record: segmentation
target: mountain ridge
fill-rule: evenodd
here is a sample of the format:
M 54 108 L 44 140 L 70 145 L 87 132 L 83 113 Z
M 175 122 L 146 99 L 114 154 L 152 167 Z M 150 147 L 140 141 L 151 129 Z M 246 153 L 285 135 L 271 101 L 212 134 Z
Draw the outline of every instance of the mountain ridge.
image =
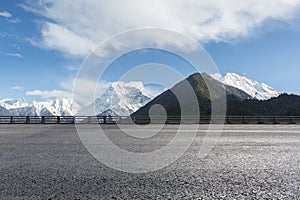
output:
M 264 83 L 259 83 L 258 81 L 252 80 L 243 76 L 239 75 L 235 73 L 227 73 L 226 75 L 222 77 L 218 77 L 217 80 L 227 85 L 232 86 L 241 90 L 242 90 L 251 96 L 252 98 L 260 100 L 265 100 L 269 99 L 273 97 L 278 97 L 280 93 L 276 91 L 276 90 Z
M 79 105 L 71 99 L 52 100 L 42 101 L 35 101 L 29 102 L 24 99 L 4 99 L 0 100 L 0 115 L 6 115 L 23 116 L 27 115 L 34 116 L 46 116 L 50 115 L 52 116 L 81 115 L 85 116 L 90 115 L 111 115 L 128 116 L 134 113 L 154 99 L 161 99 L 160 95 L 154 97 L 148 93 L 142 82 L 126 82 L 118 81 L 111 84 L 104 93 L 93 101 L 90 105 L 86 106 Z M 249 99 L 249 103 L 244 103 L 249 107 L 250 102 L 254 102 L 254 100 L 267 100 L 278 96 L 280 94 L 272 88 L 263 83 L 259 83 L 234 73 L 229 73 L 222 77 L 212 77 L 212 75 L 203 73 L 201 78 L 197 75 L 193 74 L 188 77 L 196 92 L 198 92 L 202 98 L 200 102 L 206 106 L 202 106 L 202 111 L 204 110 L 206 114 L 209 114 L 210 104 L 211 98 L 218 99 L 217 97 L 211 97 L 207 87 L 199 86 L 199 81 L 203 85 L 207 83 L 211 86 L 216 85 L 216 91 L 218 90 L 218 87 L 223 87 L 226 91 L 229 102 L 228 106 L 232 111 L 234 105 L 245 106 L 240 104 L 241 101 L 247 102 Z M 259 92 L 264 92 L 264 90 L 268 89 L 267 94 L 259 93 L 265 98 L 256 98 L 259 96 L 257 92 L 253 92 L 258 89 L 263 89 Z M 240 89 L 231 85 L 246 85 L 246 86 Z M 169 101 L 172 101 L 174 97 L 169 91 Z M 247 84 L 252 87 L 251 93 L 247 90 Z M 223 82 L 231 82 L 230 86 Z M 229 104 L 232 102 L 238 102 L 233 105 Z M 228 112 L 234 114 L 238 114 L 238 112 Z M 235 77 L 230 79 L 227 77 Z M 237 80 L 237 84 L 233 82 Z M 240 82 L 245 81 L 245 84 Z M 201 79 L 204 77 L 205 81 Z M 241 110 L 239 113 L 243 113 Z
M 115 82 L 111 84 L 105 92 L 99 97 L 95 99 L 93 103 L 83 108 L 79 111 L 79 115 L 97 115 L 113 113 L 119 116 L 128 116 L 150 101 L 151 99 L 150 95 L 145 94 L 146 90 L 142 82 L 126 82 L 118 81 L 120 82 Z
M 288 115 L 300 115 L 300 96 L 295 95 L 281 94 L 277 97 L 271 97 L 270 99 L 262 100 L 256 99 L 242 90 L 227 85 L 213 78 L 209 75 L 204 73 L 201 74 L 195 73 L 177 84 L 172 88 L 155 98 L 130 116 L 135 117 L 149 117 L 149 111 L 152 106 L 156 104 L 162 105 L 165 109 L 168 116 L 181 116 L 180 107 L 178 102 L 174 94 L 171 94 L 174 87 L 177 87 L 185 81 L 189 82 L 193 88 L 198 100 L 200 112 L 202 116 L 211 116 L 211 103 L 219 99 L 210 94 L 206 85 L 209 84 L 214 95 L 218 95 L 220 87 L 224 87 L 226 91 L 227 105 L 226 115 L 244 116 L 265 115 L 277 115 L 281 116 Z M 188 101 L 183 103 L 188 105 Z
M 139 109 L 130 116 L 149 116 L 149 111 L 152 106 L 156 104 L 162 105 L 165 109 L 168 116 L 181 116 L 180 105 L 187 106 L 190 104 L 189 99 L 184 99 L 179 103 L 175 94 L 171 91 L 181 91 L 176 88 L 180 88 L 182 86 L 181 90 L 184 92 L 186 86 L 186 80 L 195 92 L 198 101 L 199 109 L 203 115 L 211 115 L 211 101 L 217 101 L 221 98 L 225 91 L 226 98 L 231 100 L 240 101 L 252 97 L 243 91 L 238 89 L 231 86 L 227 86 L 213 78 L 209 75 L 205 73 L 194 73 L 185 79 L 176 84 L 170 89 L 164 92 L 152 100 L 147 104 Z M 209 85 L 210 89 L 206 86 Z
M 0 100 L 1 115 L 24 116 L 60 116 L 75 115 L 79 109 L 80 106 L 71 99 L 52 100 L 37 102 L 38 101 L 28 102 L 24 98 L 20 99 L 4 99 Z

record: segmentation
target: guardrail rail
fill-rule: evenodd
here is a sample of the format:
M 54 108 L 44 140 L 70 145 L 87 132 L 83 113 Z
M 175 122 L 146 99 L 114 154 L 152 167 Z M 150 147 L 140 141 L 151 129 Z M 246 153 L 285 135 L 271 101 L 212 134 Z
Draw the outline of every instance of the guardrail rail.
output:
M 119 116 L 0 116 L 0 124 L 72 124 L 76 123 L 87 124 L 113 124 L 117 123 L 126 124 L 133 124 L 131 123 L 142 124 L 155 123 L 159 124 L 163 123 L 170 124 L 177 124 L 181 123 L 186 124 L 198 124 L 196 123 L 204 124 L 215 123 L 236 124 L 300 124 L 300 116 L 226 116 L 225 119 L 220 117 L 214 117 L 212 120 L 210 116 L 201 116 L 200 118 L 190 117 L 186 117 L 182 120 L 180 116 L 170 116 L 166 118 L 158 117 L 153 118 L 145 117 L 139 117 Z

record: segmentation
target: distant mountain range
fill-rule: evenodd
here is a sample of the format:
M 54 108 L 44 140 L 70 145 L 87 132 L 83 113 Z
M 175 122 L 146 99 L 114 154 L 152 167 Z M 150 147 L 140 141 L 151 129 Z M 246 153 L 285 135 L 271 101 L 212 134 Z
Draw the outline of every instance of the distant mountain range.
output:
M 159 95 L 147 104 L 131 115 L 137 117 L 149 117 L 149 111 L 152 106 L 158 104 L 162 105 L 165 109 L 168 116 L 181 116 L 181 109 L 180 105 L 189 106 L 189 100 L 184 100 L 179 103 L 172 91 L 184 91 L 184 85 L 187 80 L 192 87 L 197 97 L 200 112 L 202 116 L 207 116 L 211 115 L 211 105 L 213 101 L 218 101 L 220 92 L 219 91 L 224 87 L 226 92 L 227 102 L 227 115 L 240 115 L 244 116 L 257 115 L 300 115 L 300 96 L 283 94 L 279 95 L 279 93 L 264 84 L 260 84 L 254 81 L 249 80 L 244 77 L 239 77 L 235 74 L 230 74 L 218 80 L 204 73 L 201 74 L 195 73 L 184 80 L 176 84 L 175 86 Z M 238 87 L 243 89 L 243 90 L 224 84 L 224 82 L 228 82 L 234 85 L 234 81 L 237 81 Z M 208 84 L 213 92 L 213 94 L 210 93 L 206 84 Z M 270 99 L 265 100 L 268 97 L 273 97 Z
M 142 82 L 120 82 L 120 81 L 111 84 L 105 92 L 100 97 L 96 98 L 94 102 L 87 106 L 81 106 L 75 102 L 71 99 L 53 100 L 37 102 L 38 101 L 29 102 L 24 99 L 4 99 L 0 100 L 0 115 L 3 116 L 72 116 L 76 115 L 83 116 L 89 116 L 100 115 L 111 116 L 115 115 L 120 116 L 128 116 L 150 101 L 153 97 L 151 93 L 145 88 Z
M 87 106 L 80 106 L 71 99 L 53 100 L 37 102 L 39 101 L 28 102 L 24 99 L 4 99 L 0 100 L 0 115 L 29 116 L 56 116 L 79 115 L 85 116 L 90 115 L 111 115 L 128 116 L 133 113 L 143 113 L 145 109 L 155 102 L 164 105 L 173 106 L 174 102 L 174 95 L 168 90 L 156 97 L 147 92 L 142 82 L 115 82 L 110 85 L 107 90 L 92 103 Z M 229 73 L 222 77 L 212 77 L 206 74 L 193 74 L 187 79 L 193 86 L 197 95 L 199 102 L 201 102 L 201 114 L 205 113 L 208 114 L 210 109 L 210 95 L 204 82 L 203 77 L 205 78 L 206 82 L 217 88 L 223 86 L 226 88 L 228 102 L 229 102 L 228 106 L 231 110 L 228 112 L 231 114 L 243 113 L 237 109 L 233 113 L 232 102 L 238 102 L 236 105 L 242 102 L 248 102 L 247 105 L 256 100 L 267 100 L 273 97 L 277 97 L 279 94 L 277 91 L 263 83 L 259 83 L 234 73 Z
M 29 102 L 24 99 L 20 99 L 16 100 L 12 99 L 4 99 L 0 100 L 0 115 L 3 116 L 7 116 L 11 115 L 16 116 L 72 116 L 76 114 L 80 109 L 80 106 L 71 99 L 53 100 L 38 102 L 37 101 Z

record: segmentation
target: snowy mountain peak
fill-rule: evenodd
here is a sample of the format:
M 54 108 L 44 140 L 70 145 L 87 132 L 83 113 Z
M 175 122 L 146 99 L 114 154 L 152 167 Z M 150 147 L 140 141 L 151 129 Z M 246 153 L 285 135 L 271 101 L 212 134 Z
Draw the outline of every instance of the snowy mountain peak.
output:
M 82 107 L 76 103 L 73 99 L 62 99 L 39 101 L 35 101 L 29 102 L 24 99 L 4 99 L 0 100 L 0 115 L 27 116 L 63 116 L 86 115 L 112 115 L 129 116 L 133 112 L 137 110 L 151 100 L 151 96 L 147 92 L 151 93 L 150 90 L 145 88 L 142 82 L 121 82 L 117 82 L 111 83 L 107 89 L 102 95 L 95 99 L 91 105 L 89 106 Z
M 128 116 L 143 106 L 156 96 L 153 92 L 146 88 L 142 82 L 126 82 L 118 81 L 110 84 L 103 94 L 94 100 L 93 103 L 88 106 L 81 107 L 72 99 L 68 99 L 40 101 L 29 102 L 24 99 L 4 99 L 0 100 L 0 115 L 31 116 L 46 116 L 51 115 L 55 116 L 80 115 L 111 115 Z M 224 76 L 211 76 L 224 84 L 240 89 L 255 99 L 263 100 L 278 96 L 280 94 L 269 86 L 247 78 L 234 73 L 229 73 Z
M 113 90 L 117 92 L 118 94 L 122 95 L 127 93 L 129 89 L 130 90 L 138 90 L 143 93 L 143 95 L 153 98 L 154 97 L 157 95 L 153 96 L 153 91 L 148 88 L 145 88 L 145 87 L 143 83 L 144 82 L 136 81 L 127 82 L 119 81 L 117 82 L 113 82 L 110 86 L 108 90 L 112 91 Z
M 24 98 L 18 99 L 9 99 L 8 98 L 0 100 L 0 106 L 3 107 L 8 110 L 12 109 L 23 108 L 28 107 L 29 105 L 29 104 Z
M 151 97 L 144 92 L 148 90 L 146 90 L 142 82 L 124 82 L 118 81 L 120 82 L 115 82 L 111 84 L 105 92 L 99 97 L 95 99 L 94 103 L 86 107 L 84 107 L 79 111 L 79 115 L 95 115 L 104 114 L 108 113 L 107 110 L 109 110 L 115 114 L 121 116 L 128 116 L 150 101 Z
M 269 86 L 264 83 L 260 83 L 258 82 L 239 75 L 235 73 L 228 73 L 223 77 L 219 78 L 219 81 L 223 82 L 224 84 L 232 86 L 237 88 L 245 92 L 255 99 L 262 100 L 270 99 L 270 98 L 279 96 L 279 93 L 275 90 Z
M 2 107 L 7 110 L 6 114 L 17 116 L 50 116 L 48 115 L 57 116 L 66 116 L 71 115 L 71 116 L 76 114 L 80 108 L 80 106 L 73 101 L 73 99 L 52 100 L 37 102 L 39 101 L 34 101 L 30 103 L 28 102 L 24 99 L 3 99 L 1 100 L 0 101 L 0 107 Z
M 33 100 L 32 105 L 38 112 L 39 113 L 44 113 L 41 111 L 45 110 L 49 111 L 51 114 L 55 116 L 74 115 L 80 110 L 80 106 L 71 99 L 64 99 L 58 100 L 58 99 L 56 100 L 51 100 L 43 102 L 38 102 L 34 101 Z
M 132 87 L 142 90 L 144 89 L 144 87 L 143 83 L 139 81 L 135 81 L 129 82 L 117 81 L 119 82 L 114 82 L 109 86 L 112 88 L 119 88 L 119 89 L 127 87 Z
M 95 104 L 95 109 L 97 114 L 102 113 L 109 108 L 110 109 L 116 113 L 121 116 L 128 116 L 132 113 L 137 110 L 142 106 L 146 104 L 151 98 L 142 92 L 146 89 L 144 88 L 143 83 L 139 82 L 114 82 L 116 83 L 112 83 L 112 84 L 109 88 L 101 97 L 96 99 Z

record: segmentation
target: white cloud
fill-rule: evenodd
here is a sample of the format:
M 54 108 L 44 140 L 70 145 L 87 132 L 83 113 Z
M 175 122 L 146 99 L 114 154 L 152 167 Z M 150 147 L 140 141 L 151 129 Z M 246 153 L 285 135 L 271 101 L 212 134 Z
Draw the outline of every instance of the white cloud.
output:
M 23 58 L 23 55 L 22 55 L 18 53 L 8 53 L 0 52 L 0 54 L 7 56 L 15 57 L 19 58 Z
M 77 72 L 79 70 L 80 66 L 79 64 L 77 65 L 69 65 L 65 66 L 66 69 L 72 72 Z
M 0 14 L 0 16 L 8 18 L 12 17 L 11 13 L 10 13 L 6 11 L 1 11 Z
M 14 86 L 10 89 L 15 90 L 22 90 L 24 88 L 21 86 Z
M 68 91 L 59 90 L 55 90 L 47 91 L 49 90 L 44 91 L 38 90 L 35 90 L 31 91 L 27 91 L 26 94 L 28 96 L 38 96 L 45 99 L 52 98 L 60 99 L 67 98 L 72 98 L 72 93 Z
M 78 78 L 74 79 L 71 78 L 61 83 L 61 86 L 65 89 L 69 91 L 73 91 L 74 96 L 74 98 L 79 104 L 84 105 L 89 105 L 93 102 L 95 97 L 99 97 L 108 89 L 111 84 L 111 82 L 93 80 L 89 79 Z M 75 85 L 73 84 L 77 83 L 76 87 L 76 91 L 74 91 L 73 90 Z M 93 96 L 90 95 L 93 94 Z
M 21 23 L 23 21 L 21 19 L 17 18 L 9 20 L 11 23 L 16 24 Z
M 80 36 L 63 26 L 57 24 L 51 23 L 47 23 L 42 31 L 42 35 L 44 39 L 44 41 L 43 45 L 48 48 L 51 48 L 60 50 L 64 52 L 66 52 L 72 55 L 79 56 L 86 55 L 95 45 L 92 41 L 88 39 L 83 36 Z
M 296 16 L 299 11 L 299 0 L 275 0 L 271 1 L 251 0 L 238 1 L 234 0 L 218 1 L 220 0 L 154 0 L 150 1 L 142 0 L 130 0 L 126 1 L 114 0 L 108 1 L 104 0 L 92 1 L 70 0 L 49 0 L 45 1 L 41 1 L 34 6 L 23 5 L 23 9 L 43 15 L 51 20 L 51 22 L 46 22 L 41 31 L 43 45 L 48 48 L 58 50 L 62 52 L 76 56 L 85 56 L 95 45 L 113 35 L 133 28 L 144 27 L 157 27 L 171 29 L 188 35 L 200 42 L 219 41 L 230 41 L 234 39 L 251 36 L 255 28 L 263 26 L 264 22 L 271 20 L 289 22 Z

